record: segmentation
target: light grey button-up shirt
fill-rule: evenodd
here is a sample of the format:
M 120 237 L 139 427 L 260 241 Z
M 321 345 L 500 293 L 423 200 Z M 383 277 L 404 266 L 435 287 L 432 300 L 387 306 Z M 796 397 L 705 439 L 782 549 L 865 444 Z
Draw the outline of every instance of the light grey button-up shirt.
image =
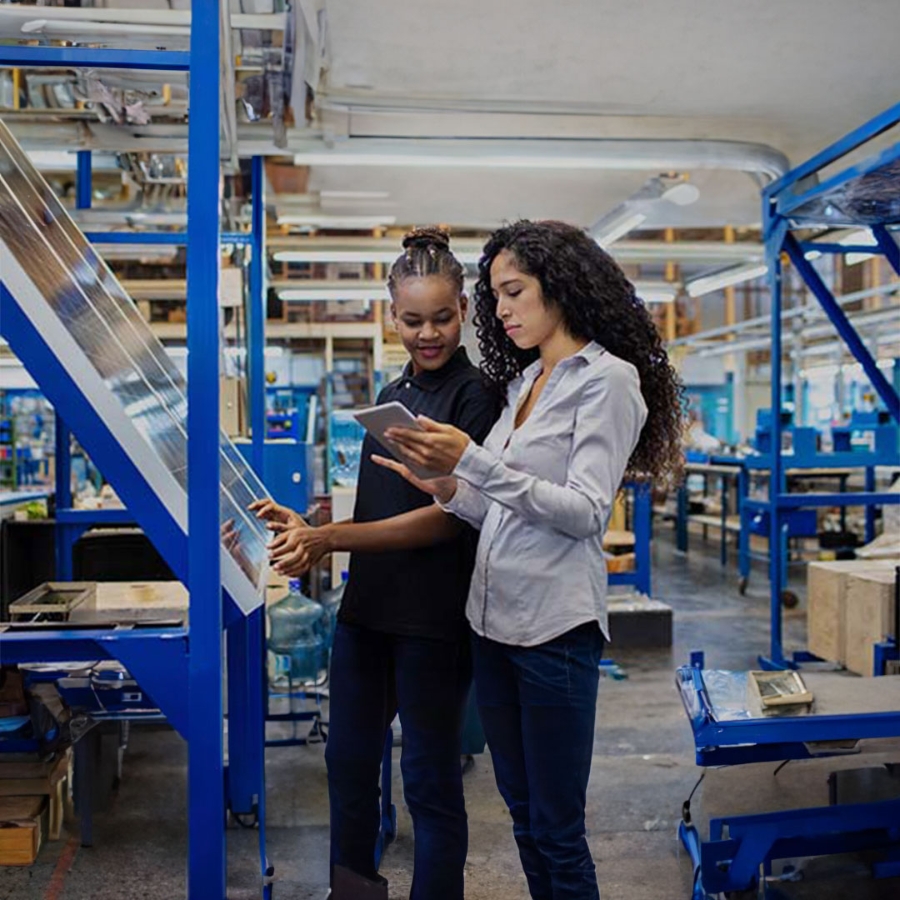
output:
M 528 419 L 515 430 L 515 415 L 542 369 L 539 360 L 508 386 L 508 404 L 482 447 L 470 441 L 454 472 L 458 479 L 457 493 L 444 508 L 481 530 L 467 607 L 467 616 L 476 634 L 507 644 L 534 647 L 587 622 L 597 620 L 608 639 L 607 576 L 602 540 L 623 475 L 647 416 L 636 368 L 593 343 L 556 365 Z

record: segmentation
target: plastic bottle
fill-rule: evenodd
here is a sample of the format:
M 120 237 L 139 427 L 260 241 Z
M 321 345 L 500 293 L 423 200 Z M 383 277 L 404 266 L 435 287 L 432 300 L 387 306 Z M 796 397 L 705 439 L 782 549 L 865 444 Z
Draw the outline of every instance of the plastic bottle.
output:
M 326 632 L 326 645 L 329 651 L 333 643 L 338 613 L 348 578 L 348 572 L 343 570 L 341 584 L 323 593 L 321 603 L 325 612 Z
M 281 688 L 287 684 L 292 687 L 317 679 L 325 643 L 323 635 L 326 612 L 322 606 L 303 594 L 298 579 L 290 579 L 288 594 L 269 608 L 270 631 L 268 640 L 270 681 Z

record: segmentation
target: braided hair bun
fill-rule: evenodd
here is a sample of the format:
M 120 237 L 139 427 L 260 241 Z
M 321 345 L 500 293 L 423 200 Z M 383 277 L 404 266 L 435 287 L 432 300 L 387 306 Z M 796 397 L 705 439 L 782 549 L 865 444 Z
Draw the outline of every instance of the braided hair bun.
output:
M 402 242 L 403 252 L 393 264 L 390 270 L 387 283 L 392 297 L 399 284 L 407 278 L 438 276 L 445 278 L 462 294 L 464 286 L 464 268 L 450 250 L 450 236 L 447 230 L 437 226 L 417 228 L 407 233 Z
M 450 250 L 450 235 L 448 230 L 435 226 L 414 228 L 403 237 L 402 246 L 406 250 L 417 248 L 428 249 L 433 247 L 437 250 Z

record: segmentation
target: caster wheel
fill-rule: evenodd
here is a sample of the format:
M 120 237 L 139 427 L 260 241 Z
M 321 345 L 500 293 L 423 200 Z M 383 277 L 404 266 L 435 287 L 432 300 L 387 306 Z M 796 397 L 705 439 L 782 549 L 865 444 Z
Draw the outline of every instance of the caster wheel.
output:
M 793 592 L 789 590 L 784 590 L 781 595 L 781 602 L 785 609 L 792 609 L 798 606 L 799 602 L 799 597 Z
M 740 577 L 738 584 L 738 589 L 740 596 L 745 596 L 748 584 L 748 577 Z

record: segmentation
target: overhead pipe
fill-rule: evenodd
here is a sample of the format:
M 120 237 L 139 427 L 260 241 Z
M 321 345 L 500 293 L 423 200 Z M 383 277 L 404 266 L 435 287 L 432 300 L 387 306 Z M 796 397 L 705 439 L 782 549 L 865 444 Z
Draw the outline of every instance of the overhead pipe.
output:
M 519 169 L 630 170 L 659 172 L 719 169 L 745 172 L 768 181 L 775 180 L 789 169 L 789 161 L 784 154 L 766 145 L 747 142 L 711 140 L 619 139 L 420 138 L 386 138 L 352 137 L 336 140 L 322 137 L 293 143 L 296 165 L 431 167 L 473 167 Z
M 0 8 L 0 33 L 13 38 L 24 24 L 38 19 L 62 23 L 104 23 L 128 26 L 153 26 L 165 29 L 175 27 L 183 28 L 191 26 L 191 10 L 151 9 L 124 9 L 33 6 L 22 6 L 3 4 Z M 284 31 L 286 26 L 286 13 L 232 13 L 232 27 L 239 30 L 261 30 Z M 123 34 L 128 35 L 128 29 L 122 29 Z

